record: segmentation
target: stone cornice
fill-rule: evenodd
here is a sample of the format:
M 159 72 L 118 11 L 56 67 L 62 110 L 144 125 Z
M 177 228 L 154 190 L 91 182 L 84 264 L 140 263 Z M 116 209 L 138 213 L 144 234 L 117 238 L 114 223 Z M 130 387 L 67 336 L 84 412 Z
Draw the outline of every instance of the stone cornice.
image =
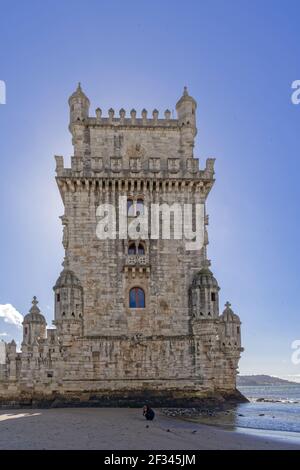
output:
M 215 181 L 213 178 L 192 178 L 169 179 L 161 178 L 150 178 L 138 179 L 140 178 L 109 177 L 105 178 L 89 177 L 84 178 L 72 176 L 70 177 L 56 177 L 57 182 L 63 201 L 64 199 L 64 194 L 68 192 L 93 191 L 106 192 L 119 192 L 125 194 L 129 192 L 139 193 L 145 191 L 154 192 L 162 194 L 174 191 L 184 191 L 188 193 L 198 193 L 201 197 L 206 199 Z

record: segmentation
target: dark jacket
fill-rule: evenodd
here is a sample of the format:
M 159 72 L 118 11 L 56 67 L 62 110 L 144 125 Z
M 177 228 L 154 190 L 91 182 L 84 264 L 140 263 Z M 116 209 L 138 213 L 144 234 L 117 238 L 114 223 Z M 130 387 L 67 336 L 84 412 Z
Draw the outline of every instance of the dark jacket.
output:
M 147 408 L 149 409 L 145 412 L 144 413 L 145 418 L 148 420 L 153 420 L 155 416 L 155 412 L 150 408 Z

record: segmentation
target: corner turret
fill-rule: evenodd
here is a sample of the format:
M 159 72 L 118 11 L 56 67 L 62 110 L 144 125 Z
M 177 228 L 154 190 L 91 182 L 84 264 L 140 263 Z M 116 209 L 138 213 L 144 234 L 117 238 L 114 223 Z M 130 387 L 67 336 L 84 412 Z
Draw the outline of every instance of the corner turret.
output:
M 185 85 L 183 93 L 176 105 L 176 109 L 179 122 L 181 126 L 183 125 L 188 126 L 190 125 L 196 128 L 196 120 L 195 116 L 197 105 L 195 99 L 188 94 L 187 88 Z
M 78 336 L 82 335 L 83 315 L 83 289 L 81 283 L 72 270 L 69 269 L 67 261 L 64 261 L 64 268 L 56 282 L 55 286 L 53 288 L 55 296 L 55 319 L 53 323 L 57 328 L 57 333 L 59 337 L 63 337 L 63 342 L 67 343 L 71 341 L 73 336 Z
M 89 114 L 89 110 L 90 102 L 89 100 L 82 90 L 80 82 L 75 92 L 71 95 L 68 101 L 70 108 L 70 125 L 73 123 L 83 121 L 87 119 Z
M 220 289 L 217 281 L 208 267 L 204 267 L 199 272 L 195 274 L 190 290 L 190 305 L 192 316 L 195 320 L 216 319 L 219 315 L 219 304 L 218 293 Z
M 181 152 L 183 156 L 189 158 L 193 157 L 194 139 L 197 133 L 196 122 L 196 112 L 197 104 L 193 97 L 191 97 L 188 93 L 187 87 L 184 87 L 184 91 L 182 96 L 179 100 L 176 105 L 176 109 L 178 118 L 178 123 L 181 130 Z
M 231 308 L 231 304 L 227 301 L 225 305 L 225 309 L 220 317 L 220 338 L 221 344 L 223 348 L 237 349 L 241 348 L 241 327 L 240 329 L 241 322 L 239 316 L 235 314 Z
M 23 344 L 32 345 L 34 341 L 46 338 L 46 326 L 47 326 L 45 318 L 41 313 L 39 308 L 37 305 L 38 301 L 35 295 L 32 301 L 32 306 L 28 314 L 24 318 L 22 325 L 23 325 Z

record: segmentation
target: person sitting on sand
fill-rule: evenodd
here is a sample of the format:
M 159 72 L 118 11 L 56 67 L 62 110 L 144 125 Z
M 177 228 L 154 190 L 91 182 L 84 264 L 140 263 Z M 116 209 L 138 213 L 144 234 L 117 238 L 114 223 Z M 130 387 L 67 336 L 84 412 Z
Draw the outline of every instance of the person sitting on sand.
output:
M 153 420 L 155 416 L 155 412 L 153 411 L 149 405 L 144 405 L 143 410 L 143 416 L 145 416 L 146 420 Z

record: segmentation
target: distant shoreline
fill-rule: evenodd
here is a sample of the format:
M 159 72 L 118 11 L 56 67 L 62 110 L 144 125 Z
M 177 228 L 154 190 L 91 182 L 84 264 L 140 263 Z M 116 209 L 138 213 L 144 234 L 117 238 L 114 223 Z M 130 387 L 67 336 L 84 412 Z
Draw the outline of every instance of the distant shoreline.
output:
M 290 385 L 300 386 L 299 382 L 290 381 L 276 377 L 267 375 L 241 375 L 237 376 L 237 388 L 239 388 L 239 386 L 270 386 L 287 385 L 292 386 Z

